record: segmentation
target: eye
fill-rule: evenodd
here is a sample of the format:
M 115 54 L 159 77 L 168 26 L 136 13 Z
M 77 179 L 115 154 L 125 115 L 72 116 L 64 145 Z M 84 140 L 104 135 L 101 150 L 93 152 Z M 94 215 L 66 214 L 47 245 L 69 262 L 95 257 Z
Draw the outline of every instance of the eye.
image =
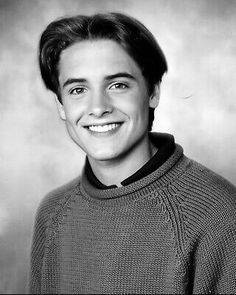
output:
M 121 90 L 129 88 L 127 87 L 129 86 L 123 83 L 116 83 L 112 85 L 111 85 L 110 89 L 113 90 Z
M 70 94 L 75 95 L 80 95 L 88 91 L 87 90 L 87 89 L 83 87 L 75 87 L 77 88 L 73 88 L 70 92 Z

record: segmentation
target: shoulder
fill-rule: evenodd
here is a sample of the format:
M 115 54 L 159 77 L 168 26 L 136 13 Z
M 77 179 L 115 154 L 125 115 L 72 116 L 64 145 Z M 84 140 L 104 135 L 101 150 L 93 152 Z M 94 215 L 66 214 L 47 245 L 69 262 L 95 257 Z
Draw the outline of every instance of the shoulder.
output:
M 196 235 L 211 232 L 221 231 L 221 232 L 229 230 L 233 228 L 236 229 L 236 189 L 234 185 L 221 176 L 204 166 L 190 159 L 191 164 L 182 176 L 178 181 L 179 208 L 184 220 L 185 228 L 189 236 L 195 233 Z
M 191 164 L 179 180 L 179 210 L 182 222 L 179 228 L 183 229 L 180 235 L 180 241 L 181 253 L 184 261 L 189 269 L 194 268 L 195 278 L 194 280 L 195 284 L 194 288 L 195 293 L 204 293 L 204 290 L 214 290 L 213 293 L 230 293 L 234 292 L 236 287 L 235 283 L 236 247 L 236 189 L 234 185 L 221 176 L 197 162 L 191 160 Z M 191 257 L 195 257 L 193 261 Z
M 179 175 L 171 183 L 168 189 L 171 191 L 172 201 L 176 202 L 181 204 L 181 207 L 185 207 L 189 209 L 189 214 L 200 208 L 204 209 L 201 211 L 210 213 L 210 211 L 225 210 L 236 210 L 236 187 L 231 183 L 223 177 L 201 164 L 195 161 L 184 156 L 186 164 L 188 163 Z
M 71 197 L 75 196 L 79 182 L 79 177 L 68 183 L 52 191 L 45 196 L 41 202 L 38 208 L 35 219 L 34 226 L 33 236 L 31 248 L 31 261 L 30 284 L 30 289 L 32 293 L 41 293 L 40 280 L 41 282 L 41 271 L 43 263 L 43 258 L 45 254 L 46 245 L 48 240 L 50 236 L 49 232 L 55 218 L 62 210 Z
M 228 204 L 233 207 L 236 206 L 236 187 L 231 183 L 223 177 L 209 169 L 203 165 L 198 163 L 195 161 L 191 160 L 191 165 L 186 173 L 183 178 L 183 181 L 185 181 L 185 188 L 186 192 L 188 192 L 191 199 L 196 199 L 196 195 L 199 202 L 203 203 L 207 202 L 208 205 L 212 204 Z
M 50 192 L 43 198 L 38 207 L 36 215 L 36 223 L 39 223 L 47 227 L 54 215 L 63 208 L 70 199 L 77 193 L 80 180 L 80 176 L 71 181 L 55 189 Z
M 236 189 L 234 185 L 216 173 L 204 166 L 188 158 L 188 164 L 185 170 L 165 189 L 169 192 L 165 194 L 169 199 L 169 207 L 170 215 L 178 243 L 177 244 L 180 249 L 181 254 L 188 257 L 190 251 L 198 249 L 199 253 L 204 249 L 211 251 L 225 247 L 231 249 L 236 245 Z

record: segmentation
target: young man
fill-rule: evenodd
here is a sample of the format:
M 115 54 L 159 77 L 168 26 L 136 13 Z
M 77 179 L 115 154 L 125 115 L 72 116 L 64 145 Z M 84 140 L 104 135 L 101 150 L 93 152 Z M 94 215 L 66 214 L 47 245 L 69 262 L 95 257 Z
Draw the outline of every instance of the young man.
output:
M 77 16 L 56 21 L 50 24 L 43 33 L 40 42 L 40 53 L 39 58 L 42 77 L 47 87 L 55 93 L 60 116 L 65 121 L 69 134 L 76 144 L 85 151 L 87 157 L 81 177 L 50 193 L 42 202 L 37 214 L 32 249 L 30 293 L 111 293 L 167 294 L 218 293 L 236 293 L 236 189 L 224 179 L 184 155 L 182 147 L 175 143 L 173 136 L 167 134 L 151 133 L 154 109 L 158 106 L 161 79 L 168 67 L 162 51 L 152 35 L 141 23 L 130 17 L 115 13 L 88 16 Z

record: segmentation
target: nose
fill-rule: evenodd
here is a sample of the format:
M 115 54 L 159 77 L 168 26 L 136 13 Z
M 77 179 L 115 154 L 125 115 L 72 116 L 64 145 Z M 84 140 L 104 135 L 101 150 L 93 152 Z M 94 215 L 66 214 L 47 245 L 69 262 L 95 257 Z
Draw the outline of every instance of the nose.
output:
M 93 115 L 97 117 L 101 117 L 105 114 L 111 113 L 113 108 L 112 107 L 110 100 L 107 94 L 102 91 L 97 91 L 92 93 L 90 99 L 88 103 L 88 113 L 89 115 Z

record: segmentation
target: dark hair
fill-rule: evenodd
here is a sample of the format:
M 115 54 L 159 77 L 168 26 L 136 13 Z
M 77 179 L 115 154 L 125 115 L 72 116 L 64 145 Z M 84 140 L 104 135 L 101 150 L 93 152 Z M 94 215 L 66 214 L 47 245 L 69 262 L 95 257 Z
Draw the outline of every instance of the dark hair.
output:
M 147 83 L 148 88 L 150 95 L 154 90 L 154 88 L 157 83 L 161 82 L 163 74 L 167 71 L 167 63 L 164 55 L 160 47 L 151 32 L 141 23 L 137 20 L 129 16 L 119 13 L 106 13 L 102 14 L 95 14 L 91 16 L 79 15 L 72 17 L 64 18 L 51 22 L 42 34 L 40 41 L 39 52 L 39 61 L 42 78 L 47 88 L 54 92 L 61 103 L 60 91 L 58 77 L 58 64 L 61 52 L 69 46 L 77 42 L 85 40 L 104 39 L 109 39 L 114 41 L 121 45 L 125 50 L 138 64 Z M 154 118 L 154 109 L 150 108 L 149 115 L 149 131 L 151 129 Z

